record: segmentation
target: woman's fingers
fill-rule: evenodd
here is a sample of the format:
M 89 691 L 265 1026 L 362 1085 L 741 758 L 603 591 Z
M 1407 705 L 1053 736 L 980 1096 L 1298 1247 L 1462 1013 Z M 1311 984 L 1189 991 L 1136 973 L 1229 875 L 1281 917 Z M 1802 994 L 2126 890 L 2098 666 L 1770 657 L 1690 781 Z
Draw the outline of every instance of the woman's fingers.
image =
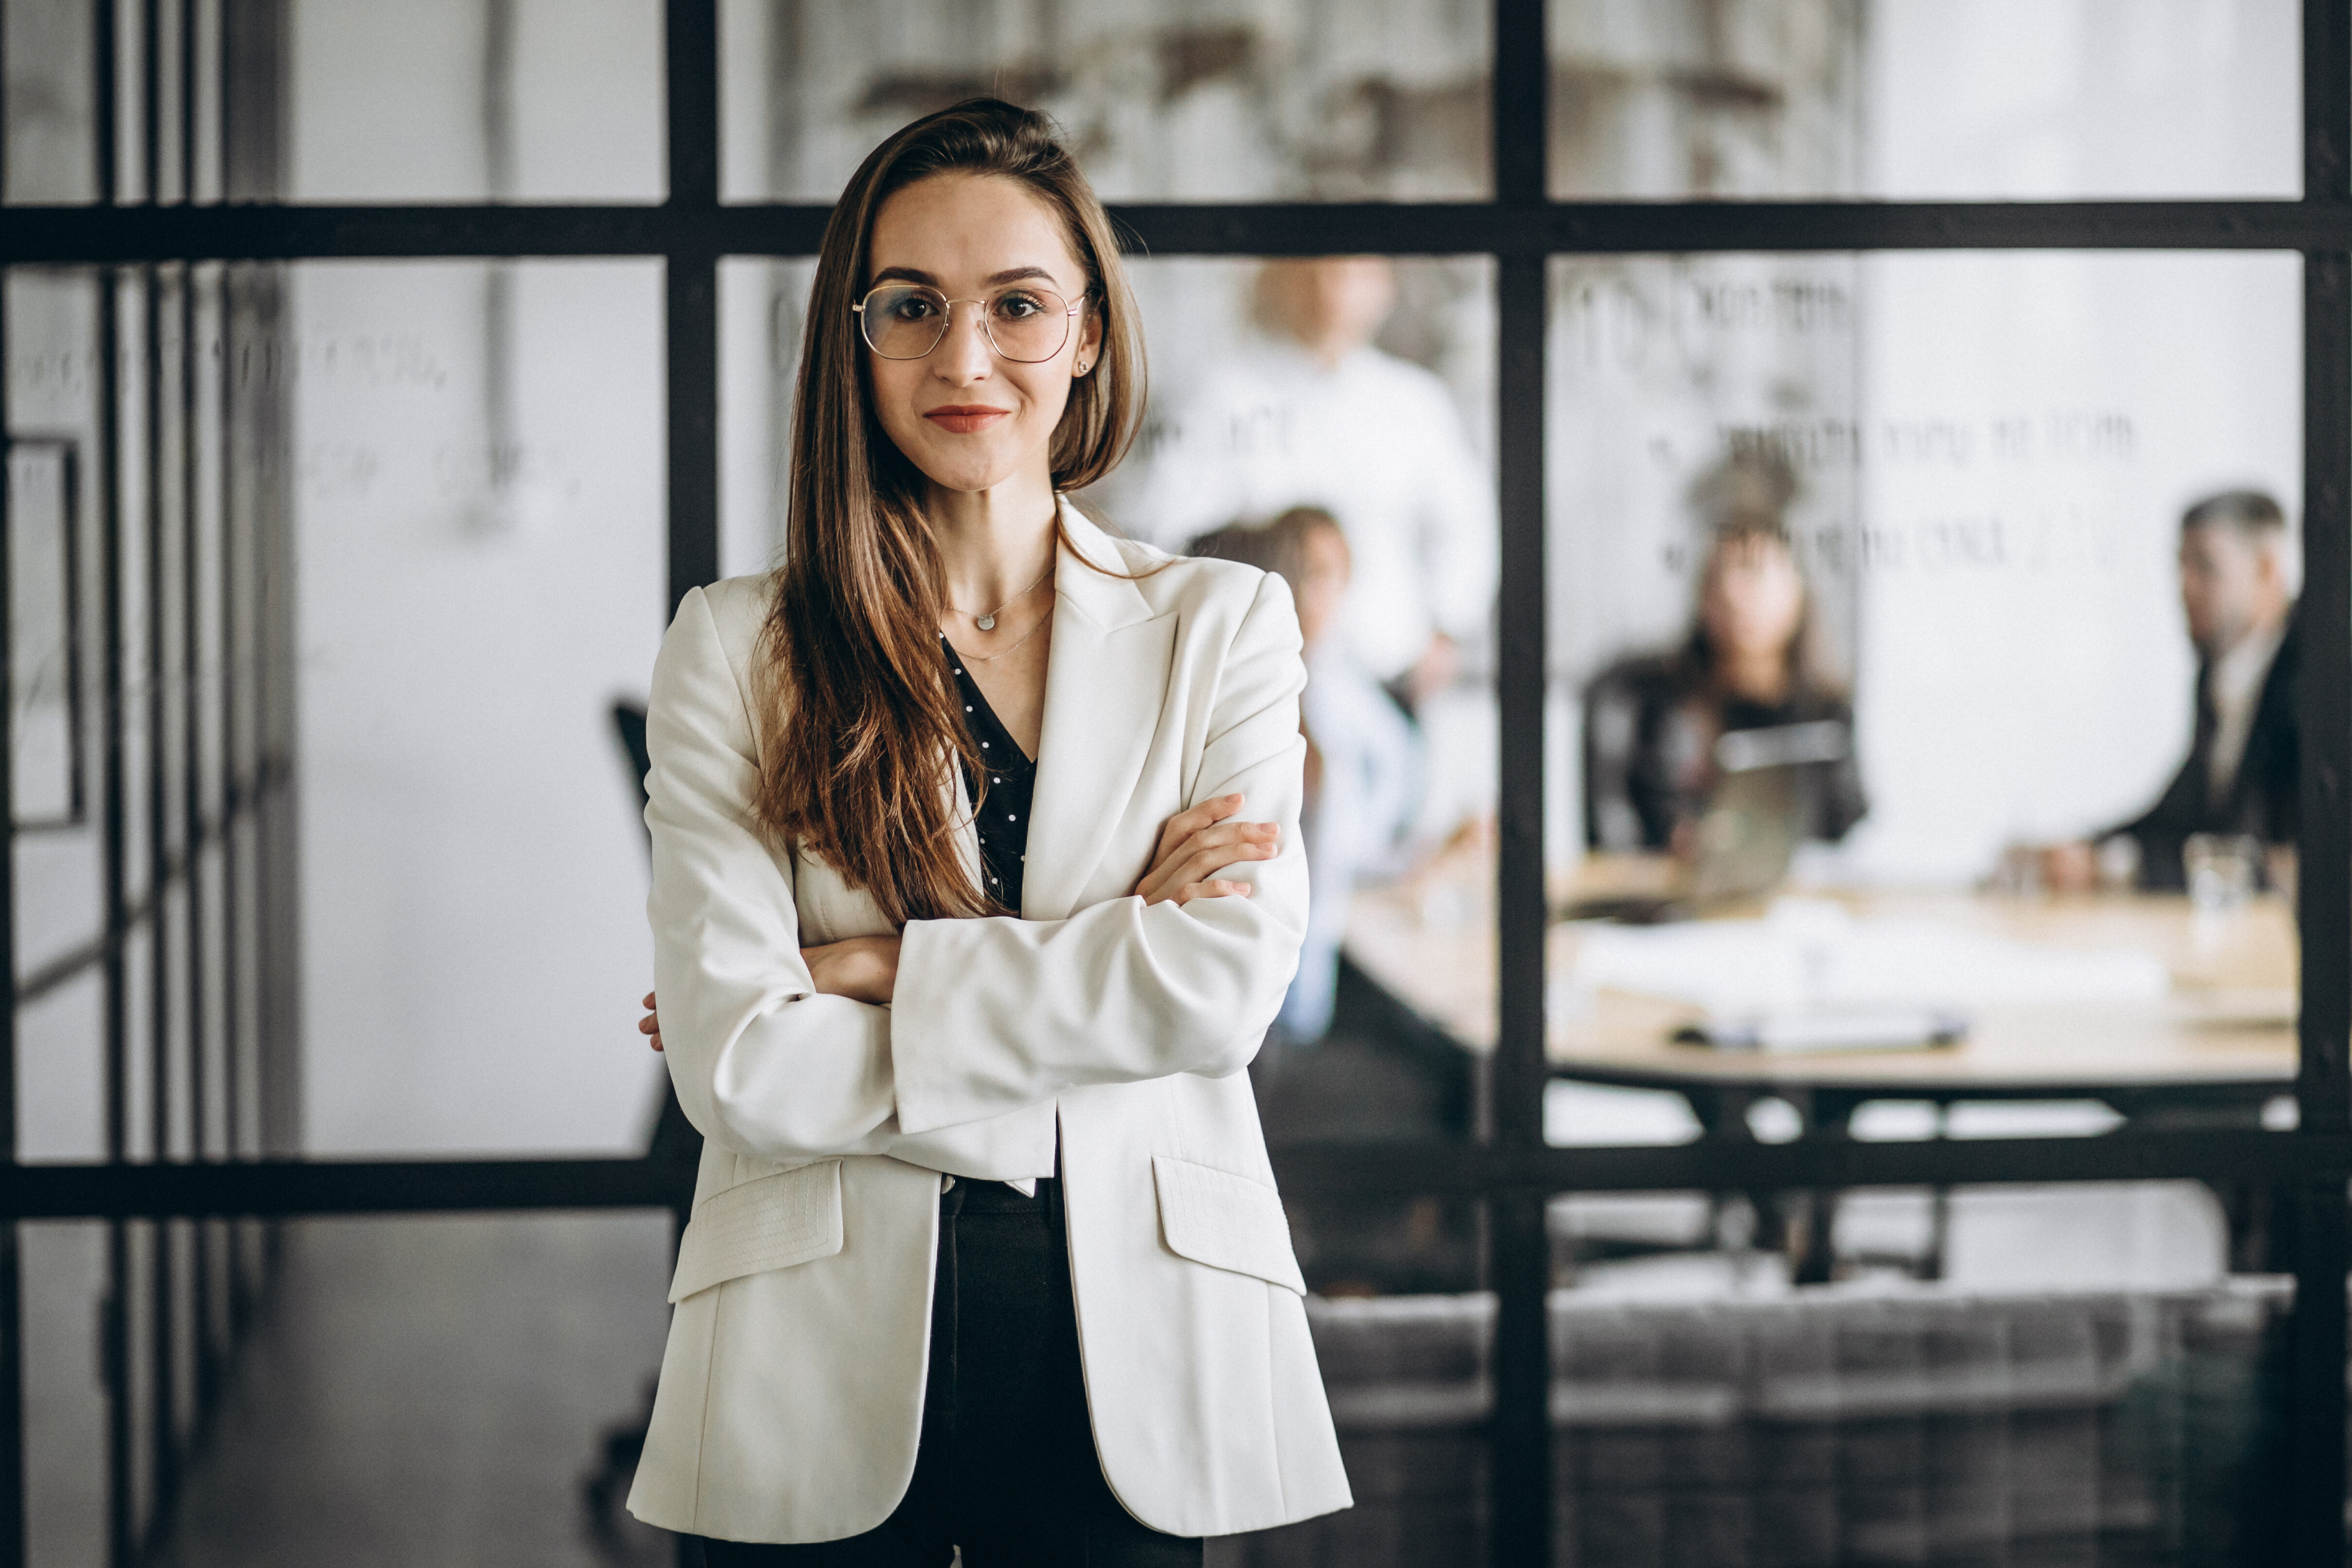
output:
M 642 1000 L 641 1005 L 647 1009 L 647 1016 L 640 1020 L 638 1026 L 641 1033 L 648 1037 L 651 1049 L 656 1052 L 664 1051 L 656 1005 L 656 992 L 649 991 Z
M 1147 875 L 1137 889 L 1147 904 L 1178 899 L 1179 889 L 1204 885 L 1209 872 L 1244 861 L 1268 859 L 1278 855 L 1278 829 L 1275 824 L 1249 824 L 1213 827 L 1195 833 Z M 1211 896 L 1194 892 L 1186 896 Z
M 1231 879 L 1212 879 L 1205 881 L 1188 883 L 1178 889 L 1169 900 L 1182 905 L 1193 900 L 1230 896 L 1250 897 L 1254 890 L 1251 884 Z
M 1235 793 L 1212 798 L 1171 817 L 1163 827 L 1153 858 L 1155 866 L 1165 861 L 1179 845 L 1197 832 L 1232 816 L 1241 808 L 1244 796 Z
M 1193 850 L 1180 861 L 1172 879 L 1181 884 L 1209 880 L 1213 873 L 1239 862 L 1272 858 L 1277 852 L 1271 844 L 1246 843 L 1235 846 L 1209 846 Z
M 1221 823 L 1196 831 L 1163 850 L 1144 879 L 1147 884 L 1168 885 L 1177 868 L 1201 853 L 1223 854 L 1231 860 L 1269 858 L 1276 850 L 1279 836 L 1277 825 L 1268 823 Z

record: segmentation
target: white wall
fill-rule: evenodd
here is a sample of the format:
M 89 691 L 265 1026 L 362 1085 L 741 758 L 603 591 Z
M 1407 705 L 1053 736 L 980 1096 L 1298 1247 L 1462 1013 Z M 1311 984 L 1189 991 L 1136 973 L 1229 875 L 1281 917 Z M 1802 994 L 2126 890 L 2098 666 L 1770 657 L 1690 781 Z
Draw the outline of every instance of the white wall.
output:
M 1864 188 L 1873 195 L 1909 199 L 2022 199 L 2145 196 L 2300 196 L 2301 189 L 2300 17 L 2296 0 L 1873 0 L 1865 12 Z
M 2193 661 L 2179 612 L 2174 557 L 2179 512 L 2200 495 L 2237 483 L 2268 488 L 2293 511 L 2300 493 L 2300 270 L 2296 258 L 2270 255 L 1960 255 L 1885 257 L 1867 261 L 1866 416 L 1874 447 L 1862 472 L 1866 529 L 1859 731 L 1874 809 L 1855 847 L 1858 863 L 1878 876 L 1964 878 L 1983 872 L 2004 839 L 2075 836 L 2133 815 L 2157 795 L 2188 747 Z
M 2179 511 L 2200 495 L 2241 483 L 2269 489 L 2294 515 L 2301 496 L 2300 270 L 2287 254 L 1958 253 L 1880 256 L 1863 262 L 1863 612 L 1859 730 L 1874 811 L 1853 843 L 1854 869 L 1895 879 L 1961 879 L 1983 873 L 2003 840 L 2079 835 L 2134 814 L 2154 797 L 2187 750 L 2193 662 L 2179 612 L 2173 560 Z M 1869 13 L 1870 188 L 1906 195 L 2044 197 L 2142 195 L 2292 195 L 2299 192 L 2296 7 L 2284 0 L 1999 0 L 1963 8 L 1885 0 Z
M 298 547 L 307 1130 L 314 1151 L 620 1151 L 641 1146 L 660 1070 L 632 1026 L 650 974 L 643 833 L 606 707 L 615 696 L 643 694 L 665 614 L 661 273 L 651 262 L 550 261 L 493 267 L 482 262 L 310 263 L 293 269 L 291 367 Z M 481 199 L 497 183 L 484 147 L 479 0 L 386 6 L 302 0 L 295 7 L 293 186 L 306 199 Z M 659 7 L 649 0 L 522 0 L 516 9 L 513 166 L 499 195 L 521 199 L 652 198 L 661 194 Z

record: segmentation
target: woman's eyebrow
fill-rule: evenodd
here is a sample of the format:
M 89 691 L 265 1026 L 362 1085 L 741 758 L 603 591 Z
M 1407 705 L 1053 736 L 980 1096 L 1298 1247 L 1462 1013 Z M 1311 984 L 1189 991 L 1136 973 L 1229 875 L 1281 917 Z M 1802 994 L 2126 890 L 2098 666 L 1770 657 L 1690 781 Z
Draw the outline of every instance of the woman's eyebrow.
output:
M 883 268 L 874 274 L 873 282 L 877 285 L 886 281 L 903 280 L 935 288 L 941 287 L 935 276 L 920 269 L 896 266 Z M 1057 281 L 1048 269 L 1034 266 L 1024 266 L 1001 270 L 982 279 L 988 285 L 998 285 L 1019 280 L 1036 279 L 1052 283 Z

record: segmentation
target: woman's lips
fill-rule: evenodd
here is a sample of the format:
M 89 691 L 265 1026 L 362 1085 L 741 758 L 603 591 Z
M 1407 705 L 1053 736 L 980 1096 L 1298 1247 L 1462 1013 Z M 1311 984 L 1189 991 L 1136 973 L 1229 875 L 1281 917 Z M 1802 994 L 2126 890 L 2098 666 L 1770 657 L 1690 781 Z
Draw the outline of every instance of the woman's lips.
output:
M 1009 410 L 984 405 L 947 405 L 929 411 L 922 416 L 947 431 L 959 434 L 971 434 L 992 427 L 993 423 L 1007 416 Z

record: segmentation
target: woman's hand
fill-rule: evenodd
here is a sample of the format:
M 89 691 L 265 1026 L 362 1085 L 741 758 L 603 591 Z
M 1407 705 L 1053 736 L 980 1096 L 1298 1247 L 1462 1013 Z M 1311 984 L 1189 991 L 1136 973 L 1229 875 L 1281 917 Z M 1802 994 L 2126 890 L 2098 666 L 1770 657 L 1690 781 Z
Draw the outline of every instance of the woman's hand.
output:
M 899 935 L 860 937 L 800 950 L 818 992 L 878 1005 L 892 1002 L 901 942 Z
M 1208 873 L 1243 861 L 1270 859 L 1278 853 L 1279 827 L 1273 822 L 1228 822 L 1244 804 L 1244 795 L 1234 794 L 1213 798 L 1171 817 L 1163 827 L 1151 868 L 1133 889 L 1148 904 L 1172 900 L 1181 905 L 1197 898 L 1252 895 L 1252 884 L 1234 879 L 1210 878 Z
M 888 1004 L 893 996 L 901 938 L 895 936 L 861 937 L 800 950 L 818 992 L 879 1005 Z M 656 1053 L 664 1051 L 655 992 L 648 992 L 641 1003 L 648 1011 L 637 1026 Z

